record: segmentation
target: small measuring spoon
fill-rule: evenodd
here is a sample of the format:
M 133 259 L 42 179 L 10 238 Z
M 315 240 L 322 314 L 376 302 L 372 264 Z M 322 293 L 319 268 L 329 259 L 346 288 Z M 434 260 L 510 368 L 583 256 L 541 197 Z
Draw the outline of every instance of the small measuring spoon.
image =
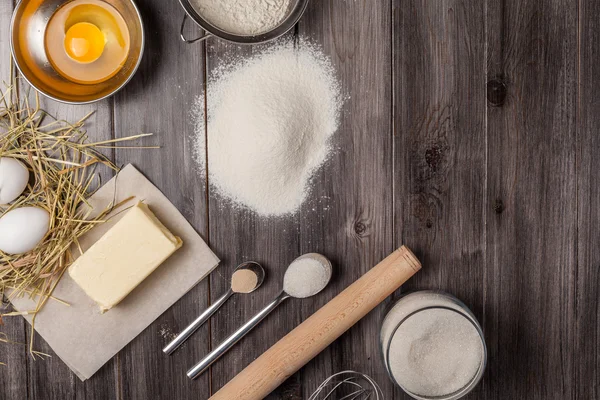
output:
M 301 298 L 305 298 L 313 296 L 320 292 L 326 287 L 330 280 L 332 275 L 332 266 L 330 261 L 322 255 L 315 253 L 309 253 L 295 259 L 287 268 L 284 278 L 284 287 L 282 291 L 276 298 L 241 327 L 197 364 L 187 372 L 187 376 L 192 379 L 195 379 L 208 369 L 212 364 L 222 356 L 234 345 L 248 333 L 271 312 L 284 301 L 290 297 Z M 306 261 L 317 261 L 318 264 L 313 263 L 306 264 Z M 313 267 L 316 265 L 322 267 L 322 269 L 317 269 Z
M 237 266 L 232 275 L 232 283 L 228 291 L 222 296 L 187 327 L 172 341 L 163 349 L 163 352 L 170 355 L 176 350 L 203 325 L 234 293 L 251 293 L 260 287 L 264 280 L 265 272 L 261 265 L 255 262 L 251 261 L 240 264 Z M 250 270 L 255 274 L 257 279 L 255 286 L 248 291 L 241 291 L 233 285 L 233 277 L 237 271 Z

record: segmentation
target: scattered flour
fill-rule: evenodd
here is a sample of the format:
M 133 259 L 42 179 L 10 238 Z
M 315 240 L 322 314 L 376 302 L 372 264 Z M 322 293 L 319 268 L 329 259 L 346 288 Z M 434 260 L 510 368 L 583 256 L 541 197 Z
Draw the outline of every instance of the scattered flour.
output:
M 199 14 L 210 23 L 216 27 L 222 30 L 232 34 L 244 36 L 250 36 L 265 33 L 277 27 L 285 19 L 289 12 L 291 0 L 192 0 L 191 3 Z
M 169 341 L 171 341 L 177 337 L 177 334 L 173 332 L 171 328 L 167 325 L 162 324 L 164 325 L 161 325 L 159 330 L 158 332 L 160 337 Z
M 289 40 L 267 48 L 250 58 L 235 61 L 225 66 L 208 79 L 207 100 L 207 127 L 205 123 L 205 99 L 202 95 L 195 104 L 193 115 L 196 127 L 195 150 L 197 160 L 202 170 L 208 172 L 210 184 L 220 195 L 263 216 L 277 216 L 294 213 L 300 208 L 310 190 L 311 177 L 327 159 L 331 152 L 330 138 L 338 129 L 342 99 L 332 64 L 317 46 L 302 41 L 295 45 Z

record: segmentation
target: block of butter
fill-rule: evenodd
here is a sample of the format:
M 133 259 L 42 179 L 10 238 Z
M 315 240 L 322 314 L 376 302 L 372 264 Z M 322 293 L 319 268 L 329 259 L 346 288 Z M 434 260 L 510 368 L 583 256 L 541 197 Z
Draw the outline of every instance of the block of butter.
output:
M 166 259 L 182 246 L 181 238 L 175 236 L 159 221 L 146 204 L 139 202 L 133 207 L 108 231 L 81 256 L 70 267 L 68 271 L 70 276 L 85 292 L 92 299 L 99 305 L 102 313 L 112 308 L 120 302 L 159 266 Z

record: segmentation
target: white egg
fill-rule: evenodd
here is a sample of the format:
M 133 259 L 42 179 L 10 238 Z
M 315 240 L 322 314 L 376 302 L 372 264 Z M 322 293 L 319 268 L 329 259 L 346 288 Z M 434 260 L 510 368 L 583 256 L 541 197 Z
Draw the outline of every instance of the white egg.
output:
M 29 170 L 19 161 L 13 158 L 7 157 L 2 157 L 0 160 L 0 204 L 7 204 L 18 198 L 23 192 L 27 186 L 29 179 Z
M 22 207 L 9 211 L 0 218 L 0 250 L 8 254 L 21 254 L 33 250 L 46 235 L 49 229 L 50 219 L 50 215 L 46 210 L 36 207 Z

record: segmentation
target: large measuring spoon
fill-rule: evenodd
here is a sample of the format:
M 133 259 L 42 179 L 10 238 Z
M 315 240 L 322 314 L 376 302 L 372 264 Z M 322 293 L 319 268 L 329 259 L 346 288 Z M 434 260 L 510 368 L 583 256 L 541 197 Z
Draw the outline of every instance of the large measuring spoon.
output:
M 332 275 L 332 267 L 330 261 L 325 257 L 316 253 L 310 253 L 299 257 L 289 265 L 284 276 L 283 290 L 275 299 L 246 323 L 191 369 L 187 372 L 187 376 L 192 379 L 196 378 L 204 372 L 217 360 L 257 325 L 271 312 L 284 301 L 290 297 L 299 298 L 305 298 L 310 297 L 319 293 L 326 287 L 330 280 Z
M 260 287 L 264 280 L 265 274 L 264 270 L 260 264 L 251 261 L 243 263 L 236 267 L 232 275 L 231 286 L 227 292 L 222 296 L 187 327 L 172 341 L 162 351 L 170 356 L 176 350 L 204 324 L 234 293 L 251 293 Z M 251 287 L 244 287 L 247 285 L 242 285 L 236 284 L 236 276 L 247 272 L 254 274 L 256 281 L 254 282 L 250 281 Z

